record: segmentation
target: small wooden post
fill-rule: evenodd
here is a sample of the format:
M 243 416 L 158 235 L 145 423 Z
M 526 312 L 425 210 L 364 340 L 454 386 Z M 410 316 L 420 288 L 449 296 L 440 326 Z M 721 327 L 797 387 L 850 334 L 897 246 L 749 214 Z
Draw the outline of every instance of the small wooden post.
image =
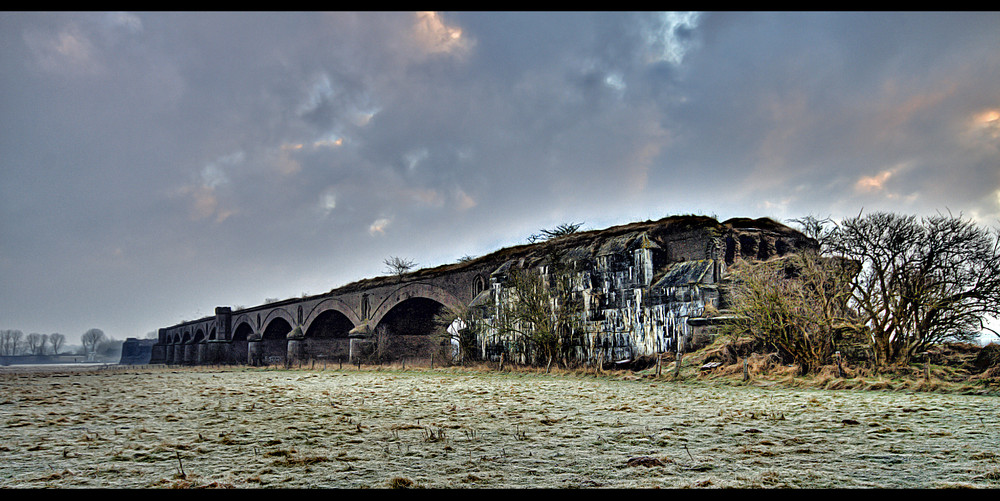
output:
M 657 357 L 656 369 L 655 372 L 657 378 L 661 375 L 662 359 L 662 354 L 658 352 Z
M 743 381 L 748 381 L 749 379 L 748 362 L 748 357 L 744 357 L 743 370 Z
M 841 354 L 839 350 L 835 352 L 835 356 L 837 360 L 838 370 L 838 377 L 843 378 L 844 376 L 842 365 L 842 359 Z
M 678 335 L 678 347 L 676 355 L 675 368 L 675 378 L 679 377 L 682 360 L 683 355 L 685 347 L 685 338 L 683 333 Z

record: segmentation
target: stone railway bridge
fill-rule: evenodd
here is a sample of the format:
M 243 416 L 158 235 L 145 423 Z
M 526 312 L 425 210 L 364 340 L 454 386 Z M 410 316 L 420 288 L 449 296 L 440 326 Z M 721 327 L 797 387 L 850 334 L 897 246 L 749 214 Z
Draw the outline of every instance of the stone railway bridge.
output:
M 280 301 L 234 311 L 229 307 L 217 307 L 214 315 L 159 330 L 150 363 L 185 364 L 281 364 L 320 360 L 349 362 L 356 359 L 363 342 L 380 333 L 409 340 L 410 353 L 429 357 L 436 347 L 432 333 L 435 329 L 435 316 L 445 310 L 460 311 L 488 286 L 490 275 L 501 263 L 486 258 L 471 263 L 448 265 L 403 275 L 362 280 L 323 294 Z
M 632 223 L 601 230 L 581 232 L 548 241 L 502 249 L 476 259 L 403 274 L 361 280 L 318 295 L 290 299 L 234 311 L 229 307 L 216 307 L 215 315 L 160 329 L 149 363 L 184 364 L 293 364 L 311 361 L 352 362 L 375 351 L 380 356 L 428 359 L 443 348 L 443 337 L 430 335 L 442 330 L 434 318 L 444 311 L 465 312 L 469 307 L 490 308 L 504 285 L 506 270 L 513 266 L 544 271 L 552 255 L 571 256 L 581 297 L 589 297 L 588 322 L 595 334 L 591 343 L 614 354 L 617 347 L 636 357 L 678 343 L 678 336 L 691 336 L 688 319 L 698 317 L 708 302 L 721 307 L 716 285 L 725 277 L 725 268 L 738 259 L 767 259 L 817 245 L 814 241 L 774 220 L 735 218 L 722 223 L 704 216 L 671 216 L 660 220 Z M 488 351 L 503 340 L 482 338 L 482 349 Z

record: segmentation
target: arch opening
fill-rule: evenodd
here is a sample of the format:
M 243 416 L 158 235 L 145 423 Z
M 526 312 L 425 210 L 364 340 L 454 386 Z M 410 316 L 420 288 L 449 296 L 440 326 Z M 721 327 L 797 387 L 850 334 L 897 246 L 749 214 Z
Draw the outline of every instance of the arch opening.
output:
M 233 338 L 228 351 L 228 362 L 232 364 L 243 364 L 248 362 L 248 338 L 253 334 L 253 330 L 249 323 L 243 322 L 237 326 L 233 333 Z
M 394 362 L 404 359 L 429 359 L 442 349 L 442 343 L 446 338 L 440 334 L 445 328 L 437 324 L 437 318 L 445 309 L 445 305 L 435 300 L 422 297 L 412 297 L 401 302 L 394 306 L 384 315 L 376 326 L 363 352 L 371 362 L 378 363 Z
M 349 333 L 355 326 L 346 315 L 339 311 L 330 309 L 317 316 L 305 331 L 300 356 L 305 360 L 349 361 L 351 355 Z
M 293 330 L 288 321 L 279 317 L 269 322 L 262 335 L 261 344 L 261 350 L 259 354 L 261 358 L 260 362 L 270 365 L 275 364 L 285 364 L 287 351 L 287 335 Z

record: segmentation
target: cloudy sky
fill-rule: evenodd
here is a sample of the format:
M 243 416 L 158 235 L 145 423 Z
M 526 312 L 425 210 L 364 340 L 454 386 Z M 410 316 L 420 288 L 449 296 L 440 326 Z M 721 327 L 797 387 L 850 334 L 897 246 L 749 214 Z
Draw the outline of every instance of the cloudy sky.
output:
M 788 218 L 810 215 L 839 218 L 877 209 L 924 215 L 949 210 L 995 227 L 1000 219 L 1000 13 L 982 13 L 119 13 L 2 12 L 0 27 L 0 329 L 65 334 L 71 343 L 92 326 L 117 339 L 144 336 L 160 327 L 211 314 L 217 305 L 252 306 L 270 299 L 320 293 L 355 280 L 383 274 L 386 256 L 406 257 L 427 268 L 523 242 L 531 233 L 567 222 L 582 222 L 587 230 L 675 214 Z

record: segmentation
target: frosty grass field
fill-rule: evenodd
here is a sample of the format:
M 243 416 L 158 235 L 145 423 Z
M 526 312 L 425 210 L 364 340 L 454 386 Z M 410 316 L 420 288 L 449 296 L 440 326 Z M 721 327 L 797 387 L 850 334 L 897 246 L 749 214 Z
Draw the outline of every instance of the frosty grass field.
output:
M 3 370 L 0 374 L 0 487 L 137 488 L 206 487 L 267 488 L 639 488 L 730 487 L 753 488 L 873 488 L 1000 487 L 1000 398 L 988 396 L 848 390 L 813 390 L 561 374 L 479 372 L 448 369 L 427 370 L 278 369 L 138 368 L 94 370 Z

